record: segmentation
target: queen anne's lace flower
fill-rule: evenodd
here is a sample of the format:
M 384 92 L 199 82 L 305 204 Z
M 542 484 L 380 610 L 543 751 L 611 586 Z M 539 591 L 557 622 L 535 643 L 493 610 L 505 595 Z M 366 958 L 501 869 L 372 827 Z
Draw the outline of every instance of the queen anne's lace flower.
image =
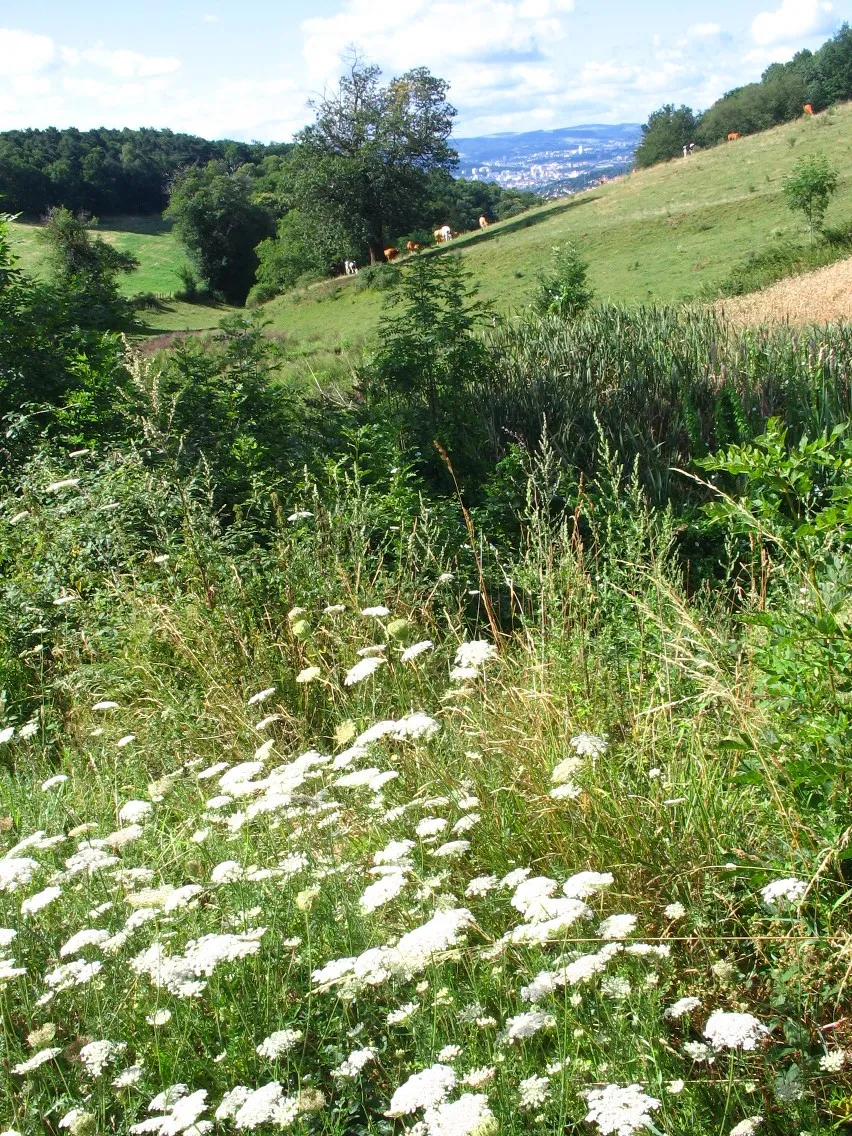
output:
M 705 1025 L 704 1036 L 716 1050 L 733 1049 L 754 1050 L 761 1039 L 768 1035 L 769 1031 L 757 1018 L 750 1014 L 724 1011 L 715 1011 L 710 1017 Z
M 701 1001 L 697 997 L 691 996 L 687 996 L 678 1000 L 674 1003 L 666 1008 L 663 1017 L 675 1020 L 701 1006 Z
M 546 1102 L 550 1094 L 550 1083 L 546 1077 L 534 1075 L 520 1081 L 518 1085 L 520 1099 L 518 1105 L 521 1110 L 532 1110 L 538 1108 Z
M 88 1075 L 93 1078 L 99 1077 L 103 1072 L 109 1062 L 113 1060 L 116 1055 L 126 1049 L 126 1043 L 104 1039 L 90 1042 L 81 1048 L 79 1055 Z
M 352 686 L 371 676 L 382 665 L 386 663 L 386 659 L 380 656 L 375 656 L 362 659 L 351 668 L 344 677 L 344 686 Z
M 754 1136 L 758 1127 L 763 1123 L 763 1117 L 758 1115 L 745 1119 L 734 1126 L 730 1131 L 729 1136 Z
M 40 1050 L 34 1056 L 23 1062 L 19 1063 L 12 1067 L 11 1072 L 16 1075 L 22 1076 L 27 1074 L 49 1061 L 53 1060 L 56 1056 L 62 1052 L 61 1047 L 53 1047 Z
M 485 1095 L 467 1093 L 454 1102 L 440 1104 L 425 1111 L 424 1120 L 428 1136 L 472 1136 L 476 1133 L 485 1132 L 493 1117 Z
M 420 1109 L 430 1108 L 443 1101 L 456 1084 L 457 1077 L 453 1069 L 446 1064 L 438 1063 L 413 1075 L 395 1090 L 385 1115 L 389 1117 L 397 1117 L 413 1113 Z
M 569 744 L 578 756 L 588 756 L 593 758 L 604 755 L 608 748 L 608 741 L 602 737 L 587 733 L 581 733 L 570 738 Z
M 256 1052 L 261 1056 L 273 1060 L 295 1047 L 304 1036 L 302 1030 L 285 1029 L 279 1031 L 275 1031 L 256 1047 Z
M 589 1109 L 585 1119 L 589 1123 L 595 1123 L 602 1134 L 617 1134 L 617 1136 L 629 1136 L 653 1123 L 651 1113 L 660 1107 L 660 1101 L 644 1093 L 640 1085 L 621 1086 L 616 1084 L 610 1084 L 604 1088 L 589 1091 L 586 1095 Z
M 764 903 L 771 907 L 775 907 L 798 903 L 804 896 L 807 890 L 807 883 L 792 877 L 773 881 L 762 888 L 760 893 Z

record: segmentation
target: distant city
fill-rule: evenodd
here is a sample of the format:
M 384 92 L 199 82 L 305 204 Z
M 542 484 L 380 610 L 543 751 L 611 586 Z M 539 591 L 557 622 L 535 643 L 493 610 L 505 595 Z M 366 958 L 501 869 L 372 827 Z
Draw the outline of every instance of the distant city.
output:
M 458 176 L 473 180 L 493 181 L 504 187 L 534 191 L 546 198 L 556 198 L 570 195 L 626 172 L 632 168 L 635 151 L 642 135 L 640 124 L 627 123 L 615 125 L 592 124 L 554 130 L 457 139 L 453 143 L 459 154 Z

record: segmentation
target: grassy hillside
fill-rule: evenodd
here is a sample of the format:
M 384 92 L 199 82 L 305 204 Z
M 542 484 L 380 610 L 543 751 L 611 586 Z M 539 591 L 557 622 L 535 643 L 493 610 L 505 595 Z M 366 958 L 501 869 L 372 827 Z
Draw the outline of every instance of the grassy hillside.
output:
M 186 257 L 171 229 L 170 223 L 157 216 L 118 216 L 103 219 L 97 227 L 98 234 L 110 244 L 137 257 L 141 265 L 137 272 L 119 279 L 120 289 L 128 296 L 140 293 L 152 293 L 168 297 L 181 287 L 178 270 Z M 213 328 L 231 309 L 225 306 L 202 306 L 165 299 L 161 309 L 144 313 L 144 317 L 152 333 Z M 8 225 L 12 246 L 24 270 L 37 277 L 45 271 L 45 253 L 38 236 L 39 225 L 19 221 Z
M 459 238 L 446 247 L 459 252 L 481 286 L 482 297 L 501 312 L 525 304 L 534 288 L 536 275 L 555 245 L 570 240 L 581 246 L 591 265 L 591 279 L 598 298 L 628 302 L 685 300 L 720 282 L 740 260 L 779 239 L 802 239 L 802 225 L 788 210 L 782 194 L 782 179 L 798 158 L 825 153 L 840 173 L 840 187 L 827 215 L 829 225 L 852 219 L 852 103 L 825 113 L 645 171 L 638 172 L 565 201 L 550 203 L 523 216 Z M 264 307 L 272 329 L 306 342 L 322 342 L 330 347 L 361 342 L 377 324 L 385 297 L 382 292 L 362 288 L 352 279 L 339 278 L 276 299 Z M 105 239 L 140 258 L 141 270 L 121 283 L 126 292 L 172 293 L 180 285 L 177 271 L 184 257 L 167 223 L 157 218 L 105 218 L 98 229 Z M 147 316 L 152 333 L 215 327 L 228 309 L 171 303 Z M 43 257 L 33 225 L 15 223 L 10 228 L 15 247 L 26 270 L 39 273 Z
M 797 159 L 824 152 L 840 172 L 840 187 L 826 218 L 831 225 L 852 217 L 852 103 L 835 110 L 629 176 L 578 196 L 451 242 L 482 286 L 482 296 L 501 310 L 524 304 L 534 288 L 536 272 L 547 261 L 552 246 L 568 240 L 577 241 L 591 262 L 591 278 L 598 297 L 627 302 L 683 300 L 698 294 L 706 287 L 720 281 L 740 259 L 781 237 L 800 238 L 800 223 L 786 208 L 781 181 Z M 341 280 L 269 303 L 267 310 L 275 328 L 310 338 L 358 339 L 374 325 L 382 306 L 382 294 L 356 290 L 351 281 Z

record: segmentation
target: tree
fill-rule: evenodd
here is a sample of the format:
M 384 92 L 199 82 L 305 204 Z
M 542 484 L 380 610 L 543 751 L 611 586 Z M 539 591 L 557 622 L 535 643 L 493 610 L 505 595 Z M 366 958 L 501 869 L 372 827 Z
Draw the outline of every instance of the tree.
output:
M 690 107 L 683 105 L 677 110 L 673 104 L 667 104 L 650 115 L 647 123 L 642 126 L 643 137 L 637 149 L 635 158 L 637 166 L 644 168 L 682 155 L 683 147 L 694 141 L 699 119 Z
M 582 313 L 591 303 L 593 292 L 587 281 L 588 265 L 573 244 L 553 247 L 550 270 L 539 274 L 537 290 L 532 305 L 539 315 L 554 314 L 572 318 Z
M 390 238 L 409 228 L 427 194 L 429 171 L 454 167 L 458 155 L 447 145 L 455 110 L 446 99 L 448 84 L 421 67 L 410 71 L 381 87 L 379 67 L 364 65 L 354 57 L 349 72 L 340 79 L 338 89 L 313 102 L 317 120 L 297 134 L 293 154 L 294 204 L 306 215 L 312 215 L 344 229 L 353 247 L 367 250 L 371 263 L 384 259 L 383 250 Z
M 443 421 L 452 420 L 461 401 L 460 394 L 465 382 L 484 358 L 482 341 L 471 334 L 488 310 L 476 299 L 477 287 L 470 284 L 470 276 L 456 255 L 418 255 L 403 264 L 398 285 L 390 297 L 379 327 L 379 349 L 372 362 L 373 388 L 383 394 L 399 397 L 409 410 L 426 409 L 428 416 L 428 430 L 434 432 Z
M 801 160 L 796 163 L 791 173 L 784 178 L 783 187 L 788 206 L 793 211 L 802 212 L 808 221 L 810 238 L 813 242 L 814 229 L 819 230 L 822 226 L 831 196 L 836 192 L 838 180 L 837 172 L 832 168 L 824 154 L 815 157 Z
M 128 330 L 134 326 L 134 304 L 120 293 L 117 281 L 119 274 L 133 273 L 139 266 L 137 257 L 117 249 L 91 232 L 98 220 L 73 214 L 67 208 L 60 207 L 49 210 L 38 238 L 46 245 L 48 260 L 54 271 L 52 285 L 64 302 L 69 320 L 84 329 L 99 331 Z
M 253 283 L 258 262 L 256 249 L 260 242 L 274 233 L 274 221 L 269 211 L 254 201 L 251 173 L 244 166 L 230 173 L 222 162 L 210 162 L 206 167 L 186 169 L 171 183 L 169 205 L 164 216 L 173 220 L 177 236 L 188 252 L 206 287 L 232 304 L 243 304 Z

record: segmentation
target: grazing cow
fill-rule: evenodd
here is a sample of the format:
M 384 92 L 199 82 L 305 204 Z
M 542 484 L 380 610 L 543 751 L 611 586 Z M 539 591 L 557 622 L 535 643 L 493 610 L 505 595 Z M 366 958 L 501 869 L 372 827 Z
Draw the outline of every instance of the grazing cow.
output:
M 390 247 L 383 250 L 383 253 L 386 261 L 390 262 L 397 258 L 399 254 L 399 249 L 395 247 Z
M 412 240 L 408 240 L 406 244 L 406 249 L 408 253 L 413 253 L 420 250 L 421 245 L 417 242 Z
M 737 140 L 741 138 L 741 134 L 738 132 L 730 132 L 727 136 L 727 141 L 732 141 Z
M 803 108 L 803 113 L 806 115 L 813 115 L 814 111 L 811 103 L 806 103 Z
M 445 243 L 451 240 L 454 235 L 450 226 L 445 223 L 437 232 L 437 236 L 439 240 Z
M 345 260 L 344 265 L 345 275 L 350 276 L 358 275 L 358 268 L 357 263 L 353 260 Z
M 479 217 L 478 223 L 481 230 L 487 229 L 489 223 L 487 219 L 484 215 Z

